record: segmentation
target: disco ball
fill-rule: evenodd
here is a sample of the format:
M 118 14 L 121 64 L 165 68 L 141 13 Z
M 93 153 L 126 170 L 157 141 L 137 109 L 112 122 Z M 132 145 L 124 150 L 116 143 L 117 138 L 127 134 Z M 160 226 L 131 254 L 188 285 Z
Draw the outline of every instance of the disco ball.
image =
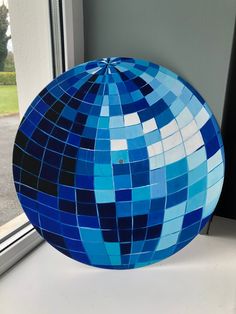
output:
M 140 267 L 160 261 L 177 252 L 189 243 L 199 232 L 210 218 L 218 200 L 222 187 L 224 172 L 224 152 L 219 127 L 207 104 L 191 85 L 174 73 L 163 67 L 147 61 L 130 58 L 105 58 L 80 65 L 62 74 L 41 91 L 29 107 L 19 127 L 15 141 L 13 157 L 13 172 L 16 190 L 23 209 L 36 230 L 55 248 L 66 255 L 83 263 L 98 267 L 112 269 L 128 269 Z

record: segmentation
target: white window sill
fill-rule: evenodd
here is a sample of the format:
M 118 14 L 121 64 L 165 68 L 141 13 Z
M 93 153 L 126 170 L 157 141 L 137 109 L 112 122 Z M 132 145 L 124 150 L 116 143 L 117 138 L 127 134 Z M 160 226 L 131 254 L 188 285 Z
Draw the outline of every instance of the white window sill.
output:
M 1 310 L 2 314 L 72 313 L 78 312 L 87 314 L 94 313 L 112 314 L 129 313 L 167 313 L 196 314 L 203 313 L 226 314 L 235 314 L 236 310 L 236 221 L 215 217 L 211 229 L 210 236 L 200 235 L 184 249 L 172 257 L 160 263 L 141 269 L 125 271 L 117 271 L 97 269 L 80 264 L 64 256 L 45 243 L 35 250 L 9 271 L 3 275 L 0 282 Z
M 24 228 L 19 229 L 18 231 L 13 233 L 13 234 L 0 244 L 0 275 L 9 269 L 14 265 L 21 259 L 30 252 L 43 241 L 42 237 L 38 234 L 31 224 L 25 224 Z

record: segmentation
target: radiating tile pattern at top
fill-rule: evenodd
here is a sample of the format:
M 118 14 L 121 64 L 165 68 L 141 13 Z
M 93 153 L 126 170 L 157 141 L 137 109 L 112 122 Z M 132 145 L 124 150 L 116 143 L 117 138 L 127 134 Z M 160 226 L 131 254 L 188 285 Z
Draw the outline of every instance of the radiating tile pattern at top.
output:
M 20 125 L 15 142 L 13 160 L 13 170 L 16 189 L 21 203 L 30 221 L 44 238 L 59 251 L 76 260 L 94 266 L 113 269 L 128 269 L 144 266 L 161 260 L 180 250 L 194 238 L 209 219 L 217 203 L 222 187 L 224 171 L 224 157 L 223 146 L 218 125 L 208 106 L 200 95 L 184 80 L 165 68 L 146 61 L 129 58 L 105 58 L 77 66 L 55 79 L 36 97 L 27 111 Z

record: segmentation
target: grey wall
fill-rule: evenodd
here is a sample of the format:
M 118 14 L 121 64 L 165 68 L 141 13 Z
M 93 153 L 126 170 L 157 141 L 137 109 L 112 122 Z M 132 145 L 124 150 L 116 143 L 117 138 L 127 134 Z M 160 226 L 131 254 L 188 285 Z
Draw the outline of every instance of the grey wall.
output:
M 192 84 L 208 102 L 220 123 L 222 113 L 232 40 L 236 7 L 236 0 L 144 0 L 84 0 L 84 12 L 85 60 L 95 59 L 100 57 L 113 56 L 122 56 L 142 58 L 161 64 L 173 70 Z

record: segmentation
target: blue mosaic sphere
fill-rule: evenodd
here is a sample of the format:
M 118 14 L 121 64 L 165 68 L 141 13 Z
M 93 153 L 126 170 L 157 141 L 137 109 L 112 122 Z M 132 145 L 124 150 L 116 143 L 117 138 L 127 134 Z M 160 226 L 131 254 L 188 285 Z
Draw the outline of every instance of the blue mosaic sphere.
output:
M 207 104 L 194 88 L 177 75 L 165 68 L 147 61 L 130 58 L 105 58 L 80 65 L 64 73 L 51 82 L 33 101 L 21 122 L 15 141 L 13 159 L 13 171 L 16 190 L 24 211 L 35 228 L 52 246 L 66 255 L 85 264 L 110 269 L 128 269 L 140 267 L 160 261 L 172 255 L 188 244 L 199 232 L 209 219 L 217 203 L 222 187 L 224 172 L 224 152 L 219 127 Z

